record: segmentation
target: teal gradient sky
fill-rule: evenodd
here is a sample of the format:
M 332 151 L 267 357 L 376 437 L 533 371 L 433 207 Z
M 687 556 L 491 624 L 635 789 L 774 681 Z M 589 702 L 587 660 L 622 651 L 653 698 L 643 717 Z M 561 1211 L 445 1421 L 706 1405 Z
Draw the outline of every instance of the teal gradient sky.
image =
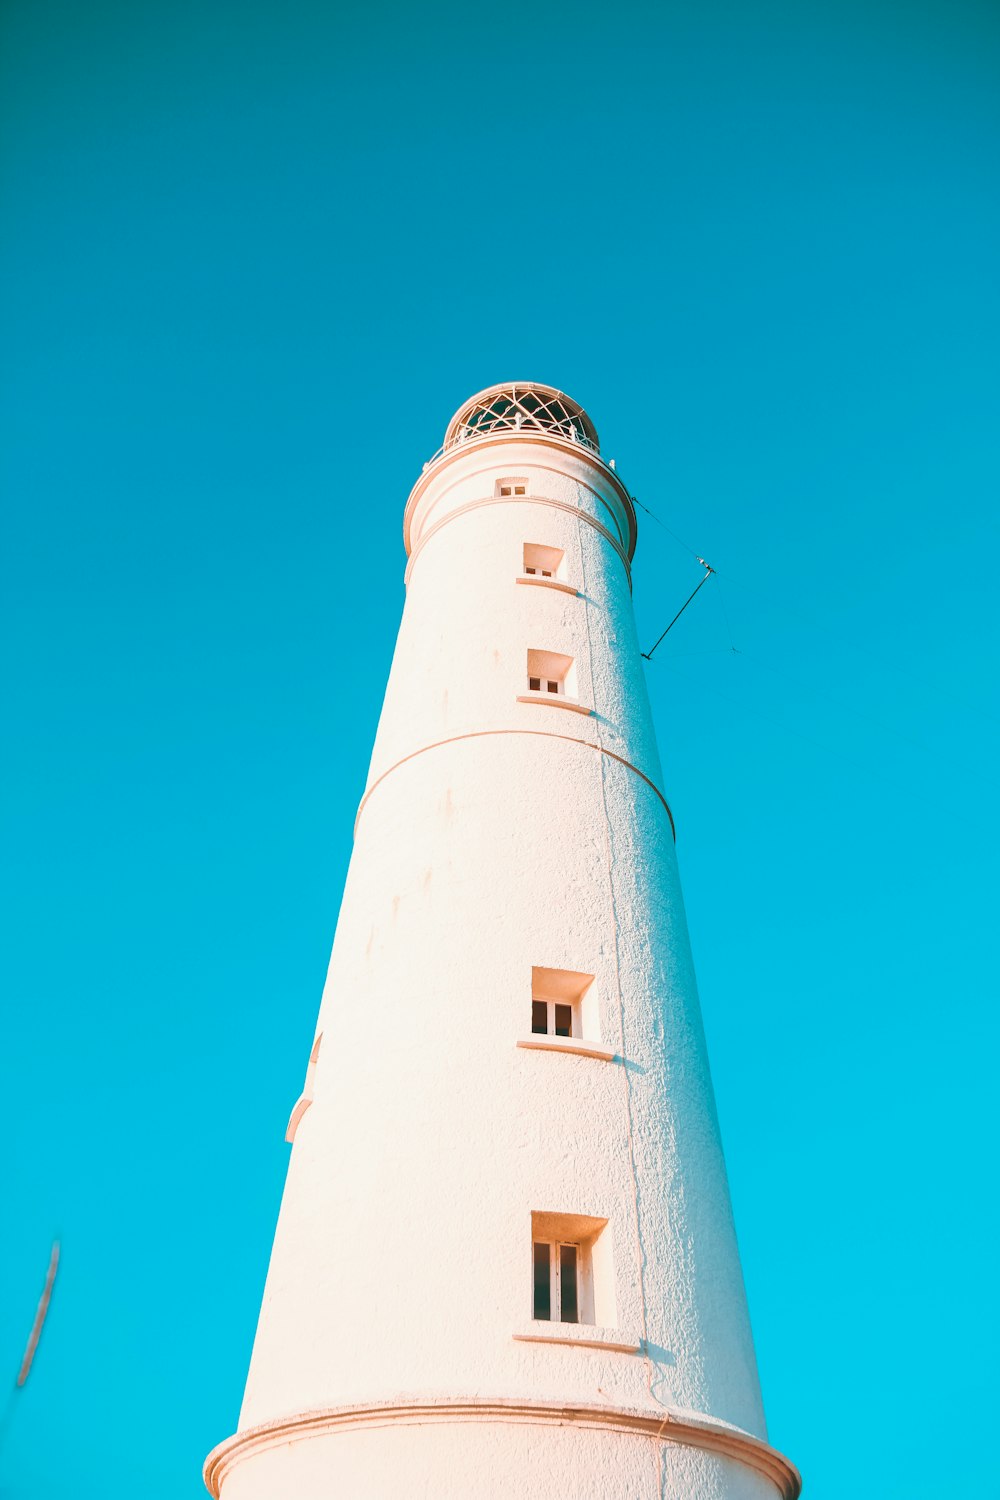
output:
M 283 1126 L 300 1088 L 403 594 L 402 509 L 411 485 L 465 396 L 498 379 L 533 378 L 562 386 L 586 406 L 636 497 L 718 570 L 647 670 L 672 806 L 771 1435 L 804 1469 L 807 1500 L 921 1500 L 996 1495 L 995 1217 L 997 734 L 995 603 L 1000 312 L 1000 10 L 986 3 L 700 4 L 549 7 L 429 6 L 7 0 L 0 19 L 0 247 L 4 888 L 0 1364 L 13 1381 L 56 1230 L 65 1248 L 50 1320 L 0 1454 L 1 1500 L 196 1500 L 203 1454 L 235 1425 L 287 1158 Z M 641 512 L 634 601 L 647 647 L 699 578 L 692 555 Z

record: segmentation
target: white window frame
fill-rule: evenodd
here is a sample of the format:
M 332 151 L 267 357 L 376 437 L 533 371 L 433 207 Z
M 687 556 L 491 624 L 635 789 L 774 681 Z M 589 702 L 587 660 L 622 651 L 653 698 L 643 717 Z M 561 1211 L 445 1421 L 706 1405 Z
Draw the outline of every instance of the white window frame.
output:
M 528 691 L 546 693 L 552 696 L 565 695 L 565 680 L 543 677 L 528 677 Z
M 532 1244 L 532 1292 L 531 1311 L 533 1320 L 554 1323 L 574 1323 L 578 1325 L 584 1322 L 585 1291 L 584 1280 L 590 1273 L 587 1246 L 575 1241 L 561 1239 L 557 1240 L 533 1239 Z M 536 1317 L 534 1280 L 535 1270 L 535 1250 L 541 1246 L 547 1248 L 549 1256 L 549 1318 L 541 1319 Z M 576 1256 L 576 1319 L 563 1318 L 562 1295 L 562 1259 L 561 1252 L 564 1248 L 572 1249 Z
M 556 999 L 541 995 L 532 995 L 532 1034 L 539 1035 L 557 1036 L 556 1025 L 556 1008 L 564 1006 L 569 1009 L 571 1029 L 569 1033 L 569 1037 L 576 1037 L 581 1035 L 579 1002 L 566 999 Z M 534 1008 L 536 1004 L 546 1006 L 547 1018 L 546 1033 L 534 1032 Z

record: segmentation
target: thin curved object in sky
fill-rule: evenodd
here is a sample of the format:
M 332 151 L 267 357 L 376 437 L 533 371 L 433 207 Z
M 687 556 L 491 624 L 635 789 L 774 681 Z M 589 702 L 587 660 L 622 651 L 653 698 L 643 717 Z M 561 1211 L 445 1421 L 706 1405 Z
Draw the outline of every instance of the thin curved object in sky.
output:
M 16 1382 L 18 1388 L 23 1387 L 28 1377 L 48 1310 L 59 1261 L 60 1248 L 58 1239 L 53 1242 L 44 1288 L 37 1309 L 35 1317 Z

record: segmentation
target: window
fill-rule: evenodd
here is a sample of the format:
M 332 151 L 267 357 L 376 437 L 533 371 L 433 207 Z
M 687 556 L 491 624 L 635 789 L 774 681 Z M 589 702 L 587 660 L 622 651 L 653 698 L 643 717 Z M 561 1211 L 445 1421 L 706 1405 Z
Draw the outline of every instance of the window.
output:
M 611 1309 L 606 1300 L 610 1288 L 602 1285 L 610 1276 L 610 1264 L 606 1264 L 609 1246 L 603 1245 L 600 1253 L 595 1253 L 602 1232 L 609 1221 L 582 1215 L 534 1212 L 532 1218 L 531 1275 L 531 1316 L 537 1322 L 594 1324 L 596 1310 L 606 1316 Z M 599 1284 L 595 1291 L 595 1270 Z
M 537 576 L 545 578 L 557 578 L 562 576 L 562 566 L 564 554 L 560 549 L 535 544 L 524 544 L 523 570 L 526 575 Z
M 563 695 L 569 692 L 572 697 L 575 684 L 573 659 L 562 654 L 538 650 L 529 650 L 527 654 L 527 665 L 528 687 L 530 692 Z
M 516 694 L 518 703 L 562 709 L 585 716 L 591 716 L 595 711 L 579 700 L 577 685 L 577 670 L 574 658 L 555 652 L 529 648 L 526 663 L 526 690 Z M 573 592 L 567 585 L 553 581 L 547 586 Z M 533 583 L 537 580 L 519 577 L 516 582 Z M 547 580 L 536 581 L 548 584 Z
M 572 1323 L 579 1323 L 579 1264 L 580 1246 L 575 1244 L 560 1244 L 538 1241 L 533 1243 L 533 1320 Z
M 531 1034 L 568 1038 L 584 1036 L 584 999 L 593 983 L 593 974 L 533 966 L 532 971 Z M 588 1005 L 588 1018 L 591 1023 L 591 1035 L 597 1036 L 596 1018 L 589 1016 L 592 1005 Z
M 497 481 L 495 493 L 499 497 L 527 496 L 527 478 L 506 478 Z
M 573 1036 L 573 1009 L 571 1005 L 561 1002 L 543 999 L 532 999 L 532 1033 L 569 1037 Z

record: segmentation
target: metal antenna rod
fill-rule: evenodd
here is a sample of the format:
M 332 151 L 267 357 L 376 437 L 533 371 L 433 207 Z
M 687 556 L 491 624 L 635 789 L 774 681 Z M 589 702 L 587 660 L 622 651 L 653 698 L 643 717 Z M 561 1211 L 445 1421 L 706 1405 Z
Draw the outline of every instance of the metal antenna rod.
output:
M 649 661 L 655 651 L 666 635 L 684 612 L 704 585 L 715 571 L 703 558 L 699 557 L 698 561 L 706 570 L 705 575 L 651 648 L 650 653 L 640 653 L 643 659 Z
M 0 1419 L 0 1447 L 6 1437 L 16 1406 L 17 1395 L 27 1381 L 48 1310 L 59 1261 L 60 1249 L 59 1241 L 55 1240 L 52 1246 L 44 1287 L 15 1384 L 10 1391 L 7 1403 Z

